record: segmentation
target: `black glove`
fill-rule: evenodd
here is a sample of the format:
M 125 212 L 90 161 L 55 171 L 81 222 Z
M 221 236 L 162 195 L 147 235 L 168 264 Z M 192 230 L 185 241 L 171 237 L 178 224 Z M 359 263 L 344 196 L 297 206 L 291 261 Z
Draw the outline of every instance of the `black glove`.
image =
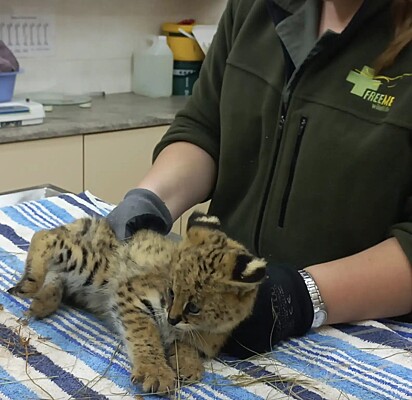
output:
M 133 189 L 128 192 L 120 203 L 106 217 L 109 224 L 119 240 L 124 240 L 129 238 L 137 231 L 141 229 L 150 229 L 158 232 L 162 234 L 166 234 L 172 229 L 173 221 L 170 213 L 163 201 L 154 193 L 149 190 L 143 189 Z
M 252 315 L 235 329 L 222 351 L 236 357 L 245 358 L 254 355 L 268 352 L 273 350 L 273 346 L 280 341 L 290 337 L 304 335 L 311 327 L 314 315 L 313 306 L 306 284 L 297 269 L 281 265 L 267 265 L 268 277 L 260 286 Z

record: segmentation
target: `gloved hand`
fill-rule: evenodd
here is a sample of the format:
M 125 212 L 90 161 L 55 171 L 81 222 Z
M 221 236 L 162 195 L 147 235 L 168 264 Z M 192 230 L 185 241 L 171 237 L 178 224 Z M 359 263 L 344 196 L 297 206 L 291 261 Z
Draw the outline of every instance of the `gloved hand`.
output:
M 227 354 L 241 358 L 249 357 L 258 353 L 265 353 L 273 350 L 275 343 L 293 336 L 303 336 L 311 327 L 314 315 L 313 305 L 305 282 L 296 268 L 280 265 L 267 265 L 268 277 L 260 286 L 252 315 L 235 329 L 223 350 Z
M 140 188 L 131 190 L 127 193 L 122 201 L 106 217 L 109 224 L 119 240 L 124 240 L 129 238 L 137 231 L 141 229 L 150 229 L 158 232 L 162 234 L 166 234 L 171 230 L 173 222 L 171 215 L 165 204 L 156 194 L 149 190 Z

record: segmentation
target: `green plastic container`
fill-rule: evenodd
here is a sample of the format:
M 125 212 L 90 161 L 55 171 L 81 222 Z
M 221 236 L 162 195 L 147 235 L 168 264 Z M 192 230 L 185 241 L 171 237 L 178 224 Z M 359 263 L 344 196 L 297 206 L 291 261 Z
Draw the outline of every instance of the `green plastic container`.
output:
M 174 61 L 173 80 L 173 95 L 179 95 L 188 96 L 192 94 L 193 86 L 199 76 L 200 69 L 203 61 Z

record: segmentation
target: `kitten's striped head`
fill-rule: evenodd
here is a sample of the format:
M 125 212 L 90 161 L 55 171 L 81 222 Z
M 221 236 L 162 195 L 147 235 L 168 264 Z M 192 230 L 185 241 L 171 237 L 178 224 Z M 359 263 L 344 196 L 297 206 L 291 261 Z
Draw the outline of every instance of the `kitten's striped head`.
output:
M 196 212 L 188 219 L 187 233 L 179 248 L 178 256 L 173 266 L 173 283 L 171 289 L 169 303 L 169 322 L 183 329 L 193 329 L 217 332 L 229 332 L 251 313 L 259 284 L 266 278 L 266 262 L 250 253 L 242 244 L 230 238 L 221 230 L 220 222 L 217 217 Z

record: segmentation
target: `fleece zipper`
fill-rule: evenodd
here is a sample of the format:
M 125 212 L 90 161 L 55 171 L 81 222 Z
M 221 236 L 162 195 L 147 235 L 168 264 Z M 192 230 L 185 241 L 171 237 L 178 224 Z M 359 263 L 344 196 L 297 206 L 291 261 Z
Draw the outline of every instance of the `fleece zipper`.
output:
M 259 251 L 259 235 L 261 228 L 265 208 L 271 187 L 270 183 L 273 179 L 276 167 L 278 157 L 283 136 L 284 129 L 286 118 L 286 108 L 283 104 L 281 107 L 281 114 L 279 118 L 278 127 L 278 132 L 274 154 L 274 156 L 272 159 L 272 166 L 268 180 L 265 191 L 263 195 L 263 199 L 262 204 L 256 226 L 255 241 L 255 248 L 258 253 Z
M 287 182 L 282 199 L 281 208 L 278 221 L 278 226 L 283 227 L 284 225 L 286 212 L 295 173 L 296 166 L 304 133 L 307 125 L 308 119 L 303 116 L 300 120 L 299 129 L 294 151 L 290 168 Z

